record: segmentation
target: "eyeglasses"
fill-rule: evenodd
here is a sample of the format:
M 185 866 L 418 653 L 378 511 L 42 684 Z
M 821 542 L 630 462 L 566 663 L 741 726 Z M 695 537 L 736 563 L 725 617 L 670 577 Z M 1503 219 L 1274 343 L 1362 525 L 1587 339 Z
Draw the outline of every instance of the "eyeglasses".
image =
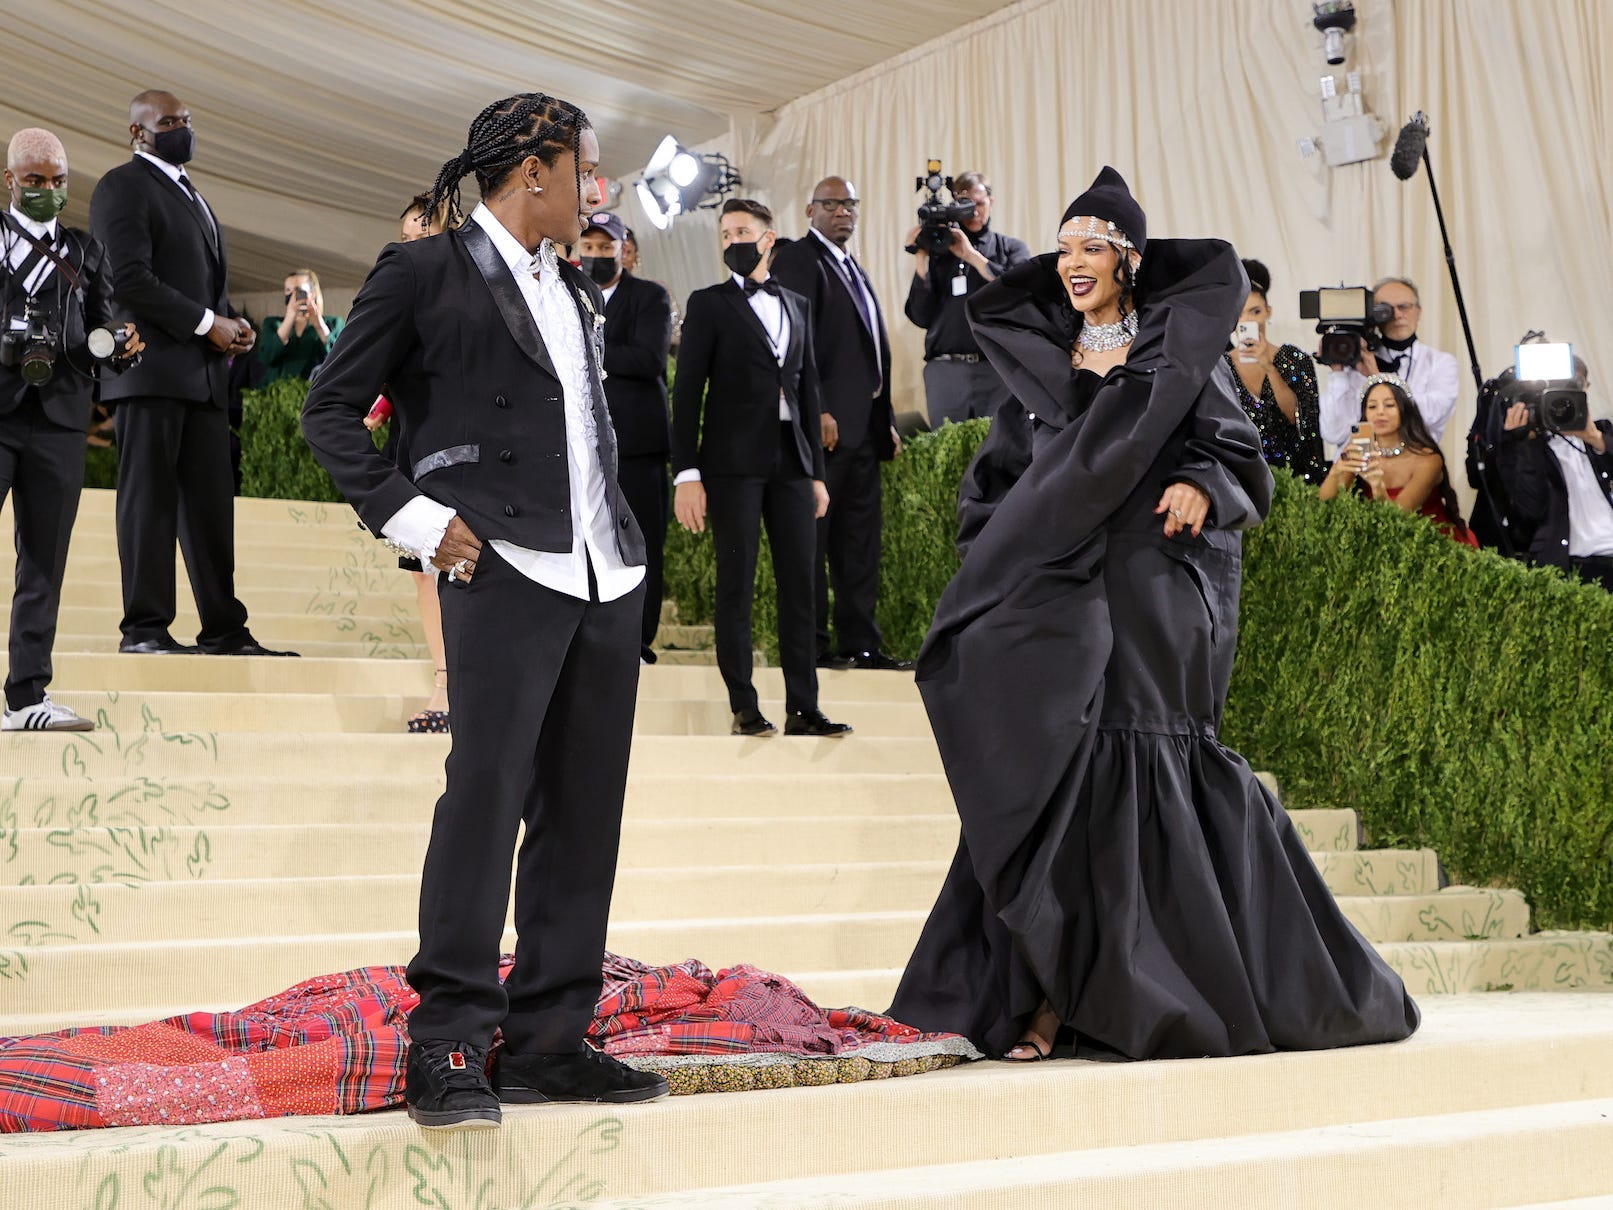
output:
M 860 205 L 858 198 L 822 198 L 813 200 L 813 205 L 824 207 L 827 212 L 832 214 L 842 212 L 855 213 Z
M 1405 302 L 1389 304 L 1394 311 L 1398 313 L 1408 313 L 1420 309 L 1420 303 L 1416 302 Z

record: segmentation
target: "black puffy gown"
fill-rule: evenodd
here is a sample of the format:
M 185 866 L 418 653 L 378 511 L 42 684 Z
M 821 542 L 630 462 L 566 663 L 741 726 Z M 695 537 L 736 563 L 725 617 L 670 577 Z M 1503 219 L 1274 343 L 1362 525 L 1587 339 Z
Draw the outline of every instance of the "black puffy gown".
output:
M 1012 1048 L 1044 996 L 1082 1040 L 1136 1059 L 1236 1055 L 1403 1040 L 1420 1019 L 1400 980 L 1344 918 L 1287 816 L 1241 758 L 1216 739 L 1236 646 L 1242 529 L 1260 522 L 1269 506 L 1272 480 L 1221 353 L 1249 289 L 1235 251 L 1222 241 L 1149 241 L 1138 284 L 1140 326 L 1126 363 L 1103 377 L 1070 368 L 1074 323 L 1051 254 L 1014 269 L 974 297 L 969 313 L 981 346 L 1016 397 L 1000 410 L 960 493 L 960 569 L 942 597 L 916 673 L 962 823 L 961 844 L 889 1012 L 923 1029 L 962 1032 L 989 1055 Z M 1199 485 L 1213 504 L 1202 536 L 1166 539 L 1154 508 L 1170 481 Z

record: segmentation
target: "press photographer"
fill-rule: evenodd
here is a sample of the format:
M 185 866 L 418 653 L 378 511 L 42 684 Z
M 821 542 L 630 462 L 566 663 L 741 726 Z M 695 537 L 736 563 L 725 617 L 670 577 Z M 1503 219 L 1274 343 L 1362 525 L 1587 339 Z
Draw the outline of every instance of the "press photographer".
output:
M 1519 358 L 1512 382 L 1501 387 L 1506 408 L 1496 452 L 1503 485 L 1515 517 L 1536 526 L 1528 554 L 1535 564 L 1553 566 L 1613 592 L 1613 424 L 1606 420 L 1590 421 L 1587 396 L 1589 369 L 1566 345 L 1519 345 Z
M 1323 348 L 1317 359 L 1332 366 L 1320 398 L 1322 439 L 1337 449 L 1345 443 L 1358 414 L 1358 403 L 1367 379 L 1380 374 L 1393 374 L 1406 383 L 1436 441 L 1441 440 L 1457 399 L 1460 366 L 1454 356 L 1420 342 L 1416 333 L 1422 310 L 1417 286 L 1406 277 L 1385 277 L 1372 288 L 1372 299 L 1379 313 L 1362 317 L 1367 321 L 1356 343 L 1353 363 L 1346 363 Z M 1344 291 L 1319 291 L 1323 296 Z
M 1030 259 L 1027 244 L 989 229 L 993 197 L 990 183 L 981 172 L 967 172 L 950 181 L 939 177 L 939 164 L 932 161 L 932 171 L 919 182 L 929 195 L 920 212 L 921 224 L 909 231 L 906 243 L 915 260 L 915 271 L 904 310 L 909 321 L 926 330 L 924 379 L 930 425 L 934 428 L 947 421 L 960 422 L 975 417 L 992 415 L 1008 391 L 981 353 L 968 324 L 966 309 L 968 297 L 1011 267 Z M 950 185 L 951 204 L 940 200 L 940 191 Z
M 4 176 L 10 204 L 0 223 L 0 502 L 15 488 L 16 579 L 11 609 L 8 670 L 0 729 L 8 731 L 91 730 L 94 724 L 48 698 L 52 653 L 69 542 L 83 483 L 86 446 L 98 375 L 108 363 L 115 371 L 137 359 L 143 347 L 133 325 L 113 327 L 112 277 L 104 247 L 85 232 L 61 226 L 57 218 L 67 199 L 68 165 L 64 145 L 49 131 L 30 127 L 10 139 Z

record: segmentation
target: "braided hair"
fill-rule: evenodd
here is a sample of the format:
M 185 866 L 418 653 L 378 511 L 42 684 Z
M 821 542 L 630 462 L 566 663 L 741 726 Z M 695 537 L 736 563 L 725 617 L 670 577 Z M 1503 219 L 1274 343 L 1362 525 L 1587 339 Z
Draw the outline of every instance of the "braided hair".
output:
M 506 180 L 514 168 L 533 155 L 550 167 L 568 149 L 572 151 L 578 175 L 578 194 L 581 198 L 580 159 L 581 130 L 592 127 L 586 115 L 579 107 L 542 93 L 525 93 L 502 99 L 486 107 L 469 125 L 466 149 L 443 165 L 430 193 L 426 213 L 435 215 L 446 202 L 457 212 L 460 208 L 460 180 L 473 172 L 484 199 Z

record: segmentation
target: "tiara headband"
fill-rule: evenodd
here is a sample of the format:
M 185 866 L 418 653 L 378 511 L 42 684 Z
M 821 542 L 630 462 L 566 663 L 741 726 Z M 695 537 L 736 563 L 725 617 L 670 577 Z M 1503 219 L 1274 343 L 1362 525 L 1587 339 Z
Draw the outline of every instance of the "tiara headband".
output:
M 1058 238 L 1071 237 L 1084 240 L 1093 238 L 1105 241 L 1118 248 L 1135 251 L 1135 245 L 1113 221 L 1101 220 L 1093 216 L 1079 216 L 1072 218 L 1059 229 Z M 1085 226 L 1078 225 L 1084 220 Z
M 1407 383 L 1397 374 L 1389 373 L 1380 373 L 1367 378 L 1362 389 L 1359 402 L 1364 407 L 1366 397 L 1376 385 L 1387 385 L 1395 387 L 1404 392 L 1408 399 L 1415 401 Z

